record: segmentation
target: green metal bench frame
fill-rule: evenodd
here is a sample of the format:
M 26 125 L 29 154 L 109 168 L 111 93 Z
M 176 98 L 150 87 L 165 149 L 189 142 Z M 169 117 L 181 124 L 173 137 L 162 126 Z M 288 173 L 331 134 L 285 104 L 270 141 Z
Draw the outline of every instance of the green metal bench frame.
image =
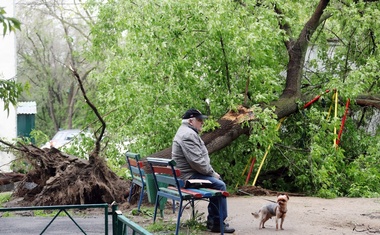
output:
M 126 152 L 126 159 L 132 178 L 131 185 L 128 198 L 128 202 L 132 201 L 131 200 L 132 195 L 136 187 L 136 185 L 140 186 L 141 188 L 138 205 L 138 210 L 140 213 L 140 209 L 144 195 L 144 191 L 146 187 L 145 177 L 145 173 L 143 169 L 143 163 L 140 159 L 140 155 L 136 153 L 128 152 Z

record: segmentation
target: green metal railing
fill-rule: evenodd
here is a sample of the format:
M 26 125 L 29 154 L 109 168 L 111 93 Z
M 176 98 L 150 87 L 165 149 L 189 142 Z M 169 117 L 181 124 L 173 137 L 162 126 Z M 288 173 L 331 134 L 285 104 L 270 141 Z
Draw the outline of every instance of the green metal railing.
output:
M 129 234 L 130 231 L 133 235 L 137 234 L 144 235 L 151 235 L 151 233 L 140 226 L 136 223 L 124 216 L 121 211 L 117 209 L 117 204 L 112 203 L 112 210 L 113 230 L 113 235 L 125 235 Z
M 79 225 L 74 219 L 67 211 L 69 209 L 75 209 L 96 208 L 104 208 L 104 212 L 105 216 L 104 220 L 105 226 L 105 235 L 108 235 L 108 204 L 85 204 L 83 205 L 68 205 L 50 206 L 46 206 L 26 207 L 22 207 L 4 208 L 0 208 L 0 212 L 20 211 L 37 210 L 58 210 L 57 214 L 53 217 L 53 218 L 47 225 L 40 234 L 43 234 L 47 229 L 54 221 L 58 216 L 61 212 L 64 212 L 83 233 L 83 234 L 87 234 L 86 233 Z
M 58 212 L 46 226 L 40 234 L 42 234 L 46 231 L 59 215 L 63 211 L 80 230 L 83 234 L 87 234 L 86 233 L 68 212 L 67 210 L 72 209 L 102 208 L 104 208 L 104 219 L 105 229 L 104 234 L 108 235 L 108 204 L 86 204 L 82 205 L 67 205 L 47 206 L 25 207 L 0 208 L 0 212 L 22 211 L 37 210 L 58 210 Z M 112 225 L 113 235 L 127 235 L 130 231 L 133 235 L 137 234 L 144 235 L 151 235 L 151 233 L 140 226 L 136 223 L 124 216 L 118 208 L 116 203 L 112 203 Z

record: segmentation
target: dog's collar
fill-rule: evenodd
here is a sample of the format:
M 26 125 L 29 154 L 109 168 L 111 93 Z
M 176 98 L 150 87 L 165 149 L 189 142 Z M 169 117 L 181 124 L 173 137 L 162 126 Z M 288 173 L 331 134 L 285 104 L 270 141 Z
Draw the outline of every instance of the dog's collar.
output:
M 287 212 L 287 210 L 284 211 L 283 212 L 279 206 L 279 210 L 282 214 L 286 214 Z

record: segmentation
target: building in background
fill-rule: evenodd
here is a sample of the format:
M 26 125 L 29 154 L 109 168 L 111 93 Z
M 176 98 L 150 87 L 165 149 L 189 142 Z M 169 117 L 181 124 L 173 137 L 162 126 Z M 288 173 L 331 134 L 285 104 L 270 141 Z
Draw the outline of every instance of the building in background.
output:
M 8 33 L 3 37 L 2 33 L 3 31 L 3 27 L 1 23 L 0 28 L 0 79 L 7 80 L 12 79 L 16 79 L 16 38 L 14 33 Z M 4 104 L 2 100 L 0 100 L 0 138 L 11 141 L 12 139 L 16 138 L 17 134 L 17 120 L 16 107 L 11 105 L 9 111 L 4 110 Z M 10 163 L 15 157 L 10 153 L 0 151 L 0 171 L 5 172 L 11 171 L 9 162 Z M 0 6 L 5 8 L 6 16 L 14 16 L 14 0 L 0 0 Z
M 20 138 L 24 138 L 30 140 L 31 143 L 35 144 L 34 140 L 31 136 L 31 132 L 35 127 L 35 116 L 37 112 L 37 105 L 35 101 L 31 101 L 29 102 L 18 102 L 17 107 L 17 137 Z

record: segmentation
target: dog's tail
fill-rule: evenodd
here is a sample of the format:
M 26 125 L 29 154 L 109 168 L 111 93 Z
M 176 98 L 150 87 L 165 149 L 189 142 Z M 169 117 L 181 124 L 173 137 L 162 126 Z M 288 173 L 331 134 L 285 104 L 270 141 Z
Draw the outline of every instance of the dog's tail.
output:
M 254 212 L 250 213 L 256 218 L 259 218 L 259 215 L 260 211 L 258 212 Z

